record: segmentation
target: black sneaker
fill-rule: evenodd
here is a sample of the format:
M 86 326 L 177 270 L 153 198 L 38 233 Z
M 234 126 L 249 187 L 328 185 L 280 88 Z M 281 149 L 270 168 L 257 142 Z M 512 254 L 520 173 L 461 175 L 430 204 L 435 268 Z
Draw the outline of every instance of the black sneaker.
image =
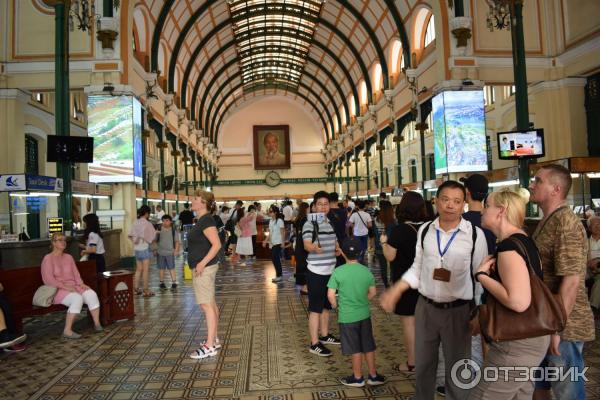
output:
M 325 344 L 336 345 L 340 345 L 341 343 L 339 339 L 334 336 L 330 334 L 327 334 L 329 335 L 323 337 L 319 337 L 319 339 L 320 343 Z
M 445 387 L 443 386 L 437 386 L 435 391 L 439 396 L 444 397 L 446 396 L 445 389 Z
M 351 375 L 347 377 L 345 377 L 340 379 L 340 382 L 344 385 L 354 387 L 364 387 L 365 385 L 365 381 L 363 377 L 357 378 L 353 376 L 355 375 Z
M 166 290 L 167 288 L 164 282 L 160 282 L 159 287 L 162 290 Z
M 382 385 L 386 382 L 386 378 L 383 375 L 377 374 L 374 376 L 369 375 L 367 380 L 367 384 L 373 386 Z
M 309 348 L 309 352 L 317 355 L 321 357 L 328 357 L 332 355 L 332 352 L 320 343 L 316 343 L 318 344 L 312 345 Z
M 177 289 L 178 284 L 176 283 L 172 283 L 171 288 L 171 290 L 173 290 Z

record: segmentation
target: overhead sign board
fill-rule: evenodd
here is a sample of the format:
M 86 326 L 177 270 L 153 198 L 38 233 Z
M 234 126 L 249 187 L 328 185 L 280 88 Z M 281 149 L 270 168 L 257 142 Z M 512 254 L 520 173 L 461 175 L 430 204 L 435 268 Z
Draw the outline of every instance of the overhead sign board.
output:
M 57 178 L 45 176 L 30 175 L 26 175 L 27 179 L 27 190 L 40 191 L 44 191 L 63 192 L 63 181 L 61 178 Z
M 51 217 L 52 218 L 47 218 L 47 225 L 48 231 L 50 235 L 57 232 L 62 233 L 63 231 L 63 218 Z
M 8 174 L 6 175 L 0 175 L 0 192 L 38 191 L 53 192 L 63 192 L 63 180 L 59 178 L 25 174 Z

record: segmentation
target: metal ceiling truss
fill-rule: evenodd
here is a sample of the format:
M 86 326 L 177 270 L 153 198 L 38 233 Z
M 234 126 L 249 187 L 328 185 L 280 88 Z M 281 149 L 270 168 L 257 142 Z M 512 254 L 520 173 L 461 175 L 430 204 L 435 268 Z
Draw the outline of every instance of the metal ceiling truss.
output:
M 327 96 L 333 107 L 339 124 L 341 124 L 341 117 L 339 113 L 339 108 L 336 104 L 333 96 L 324 84 L 314 77 L 307 74 L 302 77 L 307 77 L 313 80 Z M 213 85 L 223 73 L 227 71 L 229 67 L 235 63 L 236 59 L 232 59 L 211 77 L 210 82 L 205 89 L 205 92 L 203 97 L 203 101 L 207 99 Z M 212 106 L 217 96 L 213 96 L 211 102 L 208 106 L 205 116 L 203 127 L 207 130 L 209 129 L 208 122 L 211 114 Z M 221 88 L 215 92 L 217 93 L 221 93 L 223 89 Z M 334 125 L 332 121 L 331 129 L 333 134 Z M 201 122 L 201 115 L 198 115 L 198 121 Z M 284 83 L 285 79 L 277 81 L 280 83 Z M 262 80 L 265 80 L 266 76 L 261 76 Z M 316 63 L 317 67 L 323 68 L 323 67 Z M 200 110 L 203 110 L 203 104 L 202 102 Z M 325 107 L 325 111 L 329 114 L 328 109 Z M 321 96 L 315 96 L 319 98 Z
M 222 54 L 235 44 L 233 40 L 221 46 L 217 52 L 215 52 L 205 64 L 196 81 L 192 95 L 191 111 L 195 110 L 195 107 L 200 86 L 208 70 L 211 66 L 218 58 Z M 331 50 L 319 42 L 312 42 L 315 46 L 327 54 L 340 68 L 346 77 L 354 96 L 355 105 L 355 109 L 359 110 L 359 100 L 357 88 L 348 69 L 341 60 L 339 60 Z M 202 122 L 201 113 L 203 113 L 204 107 L 209 91 L 206 90 L 202 98 L 198 112 L 197 120 L 200 125 Z M 349 110 L 344 92 L 340 90 L 340 95 L 343 99 L 346 109 L 346 121 L 350 121 Z M 184 74 L 184 80 L 182 84 L 182 101 L 186 98 L 187 80 Z M 196 59 L 190 59 L 186 71 L 190 70 Z M 320 62 L 308 57 L 308 61 L 313 60 L 313 63 L 322 67 Z M 342 86 L 336 83 L 338 87 Z M 203 124 L 200 128 L 204 128 Z
M 367 88 L 368 102 L 372 104 L 372 88 L 369 73 L 359 52 L 349 39 L 332 23 L 320 17 L 322 1 L 318 0 L 237 0 L 229 2 L 230 17 L 217 25 L 204 37 L 194 51 L 186 68 L 181 85 L 181 101 L 185 108 L 187 84 L 194 63 L 201 51 L 212 37 L 229 25 L 233 26 L 235 39 L 227 44 L 237 43 L 238 61 L 241 60 L 241 70 L 246 81 L 246 85 L 253 90 L 252 82 L 257 79 L 268 79 L 258 87 L 282 89 L 279 84 L 270 85 L 268 80 L 280 81 L 287 91 L 294 92 L 289 87 L 301 81 L 303 69 L 312 45 L 319 48 L 335 61 L 341 68 L 352 89 L 356 109 L 359 110 L 358 91 L 349 71 L 341 60 L 326 46 L 313 38 L 314 30 L 318 25 L 326 28 L 338 36 L 355 59 L 362 74 Z M 170 92 L 174 92 L 174 75 L 178 56 L 188 33 L 215 1 L 206 1 L 195 11 L 180 31 L 169 61 L 168 86 Z M 338 0 L 342 7 L 350 11 L 366 32 L 377 54 L 382 71 L 384 89 L 389 88 L 388 71 L 385 55 L 374 31 L 359 11 L 348 1 Z M 151 53 L 151 69 L 156 72 L 158 63 L 158 49 L 162 31 L 175 0 L 165 0 L 157 20 L 152 38 Z M 410 48 L 407 35 L 400 15 L 393 0 L 384 0 L 399 33 L 405 59 L 410 63 Z M 193 113 L 200 84 L 210 65 L 216 60 L 216 52 L 199 75 L 194 88 L 191 108 Z M 348 122 L 349 111 L 345 97 L 339 84 L 330 72 L 328 76 L 342 97 Z M 252 71 L 261 67 L 265 69 L 257 74 Z M 332 102 L 337 114 L 339 108 Z M 221 48 L 218 53 L 222 54 L 225 49 Z M 335 126 L 331 122 L 331 130 Z
M 298 85 L 310 47 L 321 10 L 321 2 L 290 0 L 273 0 L 268 2 L 260 0 L 240 0 L 228 3 L 238 55 L 243 82 L 247 87 L 259 80 L 270 80 L 275 83 L 288 81 L 293 85 Z M 295 43 L 288 44 L 302 54 L 298 57 L 294 57 L 287 60 L 273 52 L 265 51 L 254 53 L 250 51 L 254 48 L 263 45 L 276 45 L 280 44 L 284 35 L 278 35 L 278 31 L 295 36 Z M 256 34 L 257 30 L 263 30 L 263 37 L 251 38 L 252 33 Z
M 367 68 L 358 51 L 346 36 L 334 25 L 323 19 L 318 21 L 337 35 L 352 53 L 363 75 L 367 88 L 368 101 L 372 103 L 372 91 L 370 79 Z M 184 75 L 184 79 L 182 82 L 182 94 L 181 99 L 185 98 L 186 85 L 191 69 L 190 63 L 195 60 L 206 43 L 213 36 L 219 33 L 220 30 L 231 23 L 231 18 L 220 23 L 208 33 L 194 51 Z M 173 87 L 176 60 L 178 56 L 178 51 L 177 46 L 173 49 L 168 75 L 169 87 Z M 248 40 L 259 39 L 264 39 L 265 34 L 263 28 L 259 27 L 254 30 L 246 30 L 244 38 Z M 275 27 L 270 27 L 269 31 L 292 40 L 297 40 L 297 35 L 293 29 L 288 31 Z M 317 41 L 311 38 L 310 45 L 314 45 L 327 52 L 341 67 L 345 65 L 328 47 Z M 355 84 L 353 82 L 352 86 L 356 109 L 359 110 L 359 99 Z M 179 43 L 181 38 L 186 36 L 191 27 L 190 23 L 190 28 L 182 30 L 178 39 L 177 43 Z M 198 91 L 195 88 L 192 102 L 193 106 Z M 380 60 L 380 65 L 386 65 L 385 56 Z M 194 20 L 198 13 L 194 14 L 190 21 Z M 225 49 L 221 47 L 221 54 Z M 203 74 L 199 74 L 199 79 L 203 76 Z M 195 87 L 199 87 L 198 81 Z M 351 78 L 349 81 L 354 82 Z
M 224 102 L 229 96 L 246 83 L 242 81 L 241 85 L 236 85 L 231 91 L 224 95 L 219 106 L 215 108 L 215 112 L 211 113 L 215 101 L 217 97 L 213 96 L 207 108 L 205 123 L 205 129 L 209 138 L 214 142 L 216 137 L 214 130 L 214 123 L 219 110 Z M 309 86 L 300 81 L 299 80 L 296 90 L 297 90 L 301 87 L 314 96 L 323 108 L 323 112 L 327 115 L 329 121 L 333 130 L 333 120 L 325 104 L 319 95 Z M 218 89 L 216 93 L 223 93 L 227 85 L 228 85 L 235 79 L 241 77 L 241 72 L 237 71 L 224 81 Z M 271 82 L 263 79 L 263 86 L 270 84 Z M 279 84 L 287 84 L 288 82 L 284 80 L 276 83 Z M 212 114 L 212 120 L 210 125 L 208 124 L 208 120 Z M 329 142 L 329 134 L 327 128 L 326 131 L 327 137 Z M 293 88 L 296 86 L 287 85 Z

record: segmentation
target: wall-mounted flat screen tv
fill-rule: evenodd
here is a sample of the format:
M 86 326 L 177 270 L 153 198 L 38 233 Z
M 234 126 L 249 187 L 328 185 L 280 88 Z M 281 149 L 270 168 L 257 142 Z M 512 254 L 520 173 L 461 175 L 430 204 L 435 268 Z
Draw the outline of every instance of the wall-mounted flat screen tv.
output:
M 497 137 L 499 159 L 504 160 L 545 157 L 544 133 L 542 129 L 531 129 L 529 130 L 524 130 L 505 132 L 498 132 Z
M 459 91 L 444 91 L 433 97 L 432 102 L 435 170 L 436 174 L 443 174 L 457 172 L 465 172 L 484 171 L 488 170 L 487 157 L 484 104 L 483 90 L 461 90 Z
M 90 95 L 88 99 L 88 135 L 94 138 L 94 162 L 89 165 L 89 181 L 97 183 L 129 182 L 142 183 L 142 142 L 141 138 L 142 124 L 142 116 L 141 105 L 135 97 L 127 95 L 114 96 L 108 95 Z
M 90 137 L 68 136 L 48 135 L 47 140 L 47 162 L 83 163 L 92 163 L 94 156 L 94 139 Z

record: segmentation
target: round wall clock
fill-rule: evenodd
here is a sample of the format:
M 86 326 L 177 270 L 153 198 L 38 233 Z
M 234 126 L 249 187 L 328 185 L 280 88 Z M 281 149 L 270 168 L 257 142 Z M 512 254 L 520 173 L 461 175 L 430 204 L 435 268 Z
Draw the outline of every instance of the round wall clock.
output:
M 275 171 L 271 171 L 266 174 L 265 178 L 265 182 L 267 186 L 271 187 L 275 187 L 279 185 L 281 181 L 281 178 L 279 174 Z

